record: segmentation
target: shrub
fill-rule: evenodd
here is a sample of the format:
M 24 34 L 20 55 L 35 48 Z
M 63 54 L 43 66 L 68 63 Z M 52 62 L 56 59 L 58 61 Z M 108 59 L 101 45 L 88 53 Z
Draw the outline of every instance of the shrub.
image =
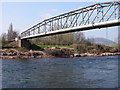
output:
M 74 49 L 79 52 L 82 53 L 88 52 L 87 51 L 87 45 L 85 44 L 73 44 Z
M 47 49 L 47 50 L 49 53 L 50 54 L 54 56 L 63 57 L 71 57 L 69 56 L 73 54 L 73 50 L 71 50 L 67 48 L 61 48 L 63 49 L 59 48 L 56 47 L 55 49 Z

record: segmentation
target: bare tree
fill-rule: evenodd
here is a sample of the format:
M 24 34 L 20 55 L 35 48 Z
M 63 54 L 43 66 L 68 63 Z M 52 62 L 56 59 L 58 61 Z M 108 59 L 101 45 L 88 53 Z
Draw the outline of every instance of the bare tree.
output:
M 18 32 L 13 30 L 13 26 L 12 23 L 11 23 L 8 30 L 7 36 L 7 40 L 13 40 L 18 36 Z
M 11 23 L 8 30 L 7 37 L 8 40 L 11 40 L 13 35 L 13 28 L 12 23 Z
M 2 35 L 2 42 L 6 41 L 7 37 L 7 35 L 8 34 L 4 33 Z
M 77 32 L 74 34 L 74 38 L 77 43 L 84 43 L 85 39 L 85 37 L 83 33 L 81 32 Z

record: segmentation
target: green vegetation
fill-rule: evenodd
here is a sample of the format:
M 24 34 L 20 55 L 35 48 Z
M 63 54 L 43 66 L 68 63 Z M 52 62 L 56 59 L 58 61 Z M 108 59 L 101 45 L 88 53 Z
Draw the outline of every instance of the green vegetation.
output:
M 73 48 L 73 46 L 69 45 L 37 45 L 40 47 L 44 49 L 45 48 L 58 47 L 62 47 Z
M 2 33 L 2 35 L 0 35 L 0 47 L 7 48 L 13 48 L 18 47 L 16 43 L 15 41 L 14 43 L 15 38 L 18 37 L 18 32 L 14 30 L 13 31 L 13 27 L 12 23 L 11 23 L 8 30 L 8 33 Z
M 85 44 L 73 44 L 74 49 L 78 52 L 83 53 L 85 53 L 87 50 L 87 45 Z
M 9 42 L 7 41 L 3 43 L 2 44 L 3 49 L 4 47 L 9 48 L 17 48 L 18 47 L 15 42 Z
M 32 39 L 30 41 L 35 44 L 38 45 L 42 45 L 40 44 L 45 45 L 71 45 L 75 42 L 74 37 L 74 33 L 68 33 L 66 34 L 62 34 L 49 36 L 43 37 Z
M 23 47 L 19 48 L 17 48 L 15 49 L 21 52 L 28 52 L 29 50 Z
M 81 53 L 89 52 L 90 53 L 98 53 L 111 52 L 112 53 L 119 52 L 119 48 L 118 47 L 104 46 L 106 45 L 96 44 L 92 45 L 82 44 L 73 44 L 74 49 L 78 52 Z
M 53 49 L 47 49 L 47 52 L 50 52 L 48 53 L 54 56 L 61 57 L 70 57 L 73 53 L 74 51 L 68 48 L 60 48 L 56 47 Z

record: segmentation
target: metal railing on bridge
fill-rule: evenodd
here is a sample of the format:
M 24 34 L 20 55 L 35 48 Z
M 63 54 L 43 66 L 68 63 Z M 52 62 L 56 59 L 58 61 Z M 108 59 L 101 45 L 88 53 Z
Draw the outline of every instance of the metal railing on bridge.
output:
M 45 33 L 54 31 L 63 30 L 61 29 L 76 27 L 86 25 L 98 23 L 110 21 L 115 20 L 119 20 L 120 18 L 120 1 L 115 1 L 113 2 L 99 3 L 86 7 L 84 7 L 80 9 L 76 10 L 57 16 L 47 19 L 41 22 L 36 25 L 35 25 L 27 30 L 21 33 L 21 38 L 26 38 L 31 36 L 38 35 L 42 33 Z

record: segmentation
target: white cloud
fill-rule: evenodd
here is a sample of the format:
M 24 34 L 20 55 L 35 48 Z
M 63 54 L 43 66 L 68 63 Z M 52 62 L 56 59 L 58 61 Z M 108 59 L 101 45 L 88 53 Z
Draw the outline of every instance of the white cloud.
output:
M 49 18 L 52 16 L 50 13 L 49 13 L 45 13 L 40 16 L 44 19 Z
M 58 9 L 55 8 L 54 10 L 54 8 L 49 10 L 49 11 L 47 11 L 48 9 L 45 8 L 45 9 L 47 12 L 42 14 L 43 15 L 39 15 L 43 18 L 41 19 L 46 19 L 52 17 L 53 15 L 54 14 L 58 12 Z

